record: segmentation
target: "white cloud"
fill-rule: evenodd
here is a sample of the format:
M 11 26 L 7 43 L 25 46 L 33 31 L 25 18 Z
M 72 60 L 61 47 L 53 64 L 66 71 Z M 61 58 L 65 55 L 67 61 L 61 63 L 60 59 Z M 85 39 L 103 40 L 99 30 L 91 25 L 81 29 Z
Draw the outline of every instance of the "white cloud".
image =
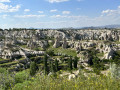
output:
M 83 1 L 85 0 L 83 0 L 76 0 L 80 2 Z
M 28 12 L 30 11 L 30 9 L 26 9 L 23 11 Z
M 53 9 L 55 10 L 50 10 L 50 12 L 57 12 L 57 9 Z
M 38 13 L 45 13 L 42 11 L 38 11 Z
M 70 11 L 63 11 L 62 14 L 70 14 Z
M 5 19 L 10 15 L 5 14 L 0 16 L 1 17 L 4 19 Z
M 0 0 L 0 2 L 12 2 L 9 0 Z
M 67 16 L 58 15 L 55 15 L 51 16 L 51 18 L 66 18 Z
M 21 5 L 16 5 L 14 8 L 12 5 L 8 5 L 1 3 L 0 4 L 0 13 L 5 12 L 15 12 L 19 10 L 20 6 Z
M 106 10 L 103 10 L 102 12 L 103 14 L 107 13 L 111 13 L 115 11 L 113 10 L 108 10 L 110 9 Z
M 102 11 L 102 15 L 100 16 L 114 16 L 118 15 L 116 16 L 120 15 L 120 6 L 117 6 L 119 7 L 115 10 L 113 10 L 107 9 L 109 10 L 104 10 Z
M 20 18 L 36 18 L 45 17 L 45 15 L 16 15 L 13 17 Z
M 117 7 L 120 9 L 120 6 Z
M 56 3 L 69 1 L 70 0 L 47 0 L 51 3 Z

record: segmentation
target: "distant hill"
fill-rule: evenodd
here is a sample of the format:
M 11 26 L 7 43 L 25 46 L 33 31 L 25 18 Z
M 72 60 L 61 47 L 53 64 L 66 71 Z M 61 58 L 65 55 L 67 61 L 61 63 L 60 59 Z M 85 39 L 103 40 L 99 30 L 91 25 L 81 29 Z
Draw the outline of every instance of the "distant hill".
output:
M 120 28 L 120 25 L 114 24 L 116 25 L 111 25 L 99 26 L 93 27 L 95 26 L 88 27 L 84 27 L 81 29 L 97 29 L 110 28 L 118 28 L 116 29 Z

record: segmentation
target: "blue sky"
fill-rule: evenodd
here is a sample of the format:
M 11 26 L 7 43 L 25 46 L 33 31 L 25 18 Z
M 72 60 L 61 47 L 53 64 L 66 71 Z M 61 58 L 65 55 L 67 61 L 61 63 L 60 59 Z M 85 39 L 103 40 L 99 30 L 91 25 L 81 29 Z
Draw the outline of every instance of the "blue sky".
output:
M 0 28 L 27 28 L 31 27 L 38 28 L 57 28 L 76 27 L 95 26 L 107 25 L 114 24 L 120 24 L 120 0 L 0 0 Z

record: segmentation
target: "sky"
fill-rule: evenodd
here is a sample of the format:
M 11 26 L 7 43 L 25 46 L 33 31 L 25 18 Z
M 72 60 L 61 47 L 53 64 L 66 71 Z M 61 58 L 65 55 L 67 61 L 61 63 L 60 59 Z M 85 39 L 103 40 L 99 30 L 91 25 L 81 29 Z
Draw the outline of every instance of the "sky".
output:
M 120 24 L 120 0 L 0 0 L 0 28 L 4 28 L 2 29 L 9 28 L 51 28 L 67 28 L 72 27 L 74 28 L 92 26 L 99 26 L 115 24 Z

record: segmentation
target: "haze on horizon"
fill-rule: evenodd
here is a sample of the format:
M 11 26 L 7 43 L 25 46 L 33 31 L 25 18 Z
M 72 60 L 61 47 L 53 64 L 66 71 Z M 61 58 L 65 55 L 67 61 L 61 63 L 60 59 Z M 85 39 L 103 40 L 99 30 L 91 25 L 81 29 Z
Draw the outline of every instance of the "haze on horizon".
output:
M 120 0 L 0 0 L 0 28 L 28 28 L 32 27 L 37 28 L 63 28 L 72 27 L 76 28 L 77 27 L 94 26 L 98 26 L 114 24 L 120 24 Z

